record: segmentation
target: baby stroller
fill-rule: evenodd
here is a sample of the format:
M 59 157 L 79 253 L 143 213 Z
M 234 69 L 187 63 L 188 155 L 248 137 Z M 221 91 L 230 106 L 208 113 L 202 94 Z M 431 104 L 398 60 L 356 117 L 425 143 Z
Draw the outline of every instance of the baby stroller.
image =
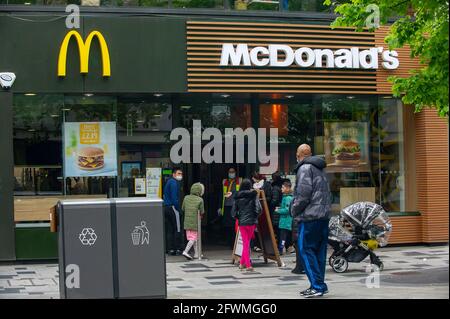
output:
M 344 273 L 348 268 L 348 263 L 353 262 L 358 263 L 364 260 L 368 255 L 372 264 L 378 266 L 379 270 L 383 270 L 383 263 L 374 252 L 378 247 L 386 246 L 392 229 L 392 225 L 388 216 L 381 206 L 370 202 L 358 202 L 343 209 L 340 214 L 331 218 L 329 224 L 329 234 L 328 243 L 333 248 L 333 252 L 329 259 L 329 264 L 336 273 Z

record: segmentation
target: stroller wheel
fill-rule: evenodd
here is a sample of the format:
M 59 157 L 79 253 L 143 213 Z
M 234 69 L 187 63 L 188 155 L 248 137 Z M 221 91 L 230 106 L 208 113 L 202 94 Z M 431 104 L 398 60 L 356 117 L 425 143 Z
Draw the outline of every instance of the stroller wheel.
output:
M 328 260 L 330 267 L 333 267 L 333 262 L 336 257 L 337 256 L 331 255 Z
M 333 259 L 331 267 L 337 273 L 344 273 L 348 268 L 348 262 L 346 258 L 342 257 L 337 257 Z
M 383 271 L 384 267 L 384 266 L 383 262 L 379 261 L 375 263 L 374 263 L 378 268 L 379 271 Z

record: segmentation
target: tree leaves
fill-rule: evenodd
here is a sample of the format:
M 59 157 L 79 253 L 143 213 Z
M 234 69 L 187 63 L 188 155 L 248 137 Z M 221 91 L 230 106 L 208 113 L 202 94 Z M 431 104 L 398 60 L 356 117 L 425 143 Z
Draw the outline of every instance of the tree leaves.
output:
M 338 1 L 325 0 L 324 4 L 333 7 L 338 16 L 330 26 L 335 27 L 355 27 L 357 31 L 362 31 L 366 26 L 366 20 L 371 13 L 365 11 L 368 5 L 375 4 L 379 7 L 380 21 L 382 25 L 395 18 L 395 22 L 391 26 L 391 30 L 385 40 L 391 50 L 409 45 L 411 52 L 411 58 L 418 58 L 423 67 L 418 70 L 413 70 L 408 78 L 392 77 L 388 79 L 393 85 L 392 90 L 394 96 L 402 98 L 403 103 L 414 105 L 416 113 L 427 107 L 436 109 L 440 117 L 448 117 L 448 92 L 449 76 L 448 49 L 449 45 L 448 34 L 449 30 L 448 1 L 442 0 L 359 0 Z M 374 31 L 374 28 L 368 30 Z

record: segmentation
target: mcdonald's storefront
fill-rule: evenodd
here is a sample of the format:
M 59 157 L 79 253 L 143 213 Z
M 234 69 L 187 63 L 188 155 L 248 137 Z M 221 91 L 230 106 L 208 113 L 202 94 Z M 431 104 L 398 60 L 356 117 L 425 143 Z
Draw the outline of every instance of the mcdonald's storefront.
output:
M 404 76 L 419 63 L 410 59 L 407 47 L 390 51 L 383 42 L 387 28 L 357 33 L 350 29 L 327 27 L 333 18 L 320 14 L 252 13 L 184 14 L 182 10 L 141 12 L 139 16 L 118 8 L 103 12 L 97 8 L 82 14 L 79 29 L 66 29 L 64 8 L 34 10 L 17 7 L 0 7 L 0 72 L 12 72 L 17 77 L 11 89 L 0 89 L 0 162 L 3 167 L 0 171 L 0 260 L 56 258 L 56 237 L 49 230 L 49 209 L 61 198 L 78 198 L 146 196 L 145 182 L 147 169 L 159 169 L 161 181 L 170 173 L 170 132 L 178 126 L 192 130 L 193 120 L 201 120 L 202 127 L 229 128 L 278 128 L 278 171 L 291 179 L 295 162 L 295 149 L 299 143 L 310 143 L 315 154 L 325 156 L 335 212 L 353 201 L 368 200 L 381 204 L 392 217 L 394 228 L 391 244 L 448 243 L 448 124 L 429 110 L 414 115 L 413 109 L 392 96 L 387 78 L 392 75 Z M 193 182 L 200 181 L 206 185 L 205 203 L 208 213 L 204 223 L 206 243 L 220 243 L 215 221 L 220 200 L 221 183 L 230 165 L 236 166 L 240 176 L 246 176 L 259 167 L 257 163 L 206 163 L 192 161 L 181 164 L 185 172 L 183 189 L 187 190 Z M 79 151 L 81 144 L 94 144 L 101 148 L 102 155 L 83 155 Z M 356 154 L 350 159 L 340 155 L 350 144 Z

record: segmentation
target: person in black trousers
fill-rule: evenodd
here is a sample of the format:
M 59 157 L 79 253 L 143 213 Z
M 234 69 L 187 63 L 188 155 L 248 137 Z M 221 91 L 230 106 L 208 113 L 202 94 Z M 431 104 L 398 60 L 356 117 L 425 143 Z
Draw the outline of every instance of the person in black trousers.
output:
M 181 186 L 180 183 L 184 174 L 180 168 L 174 168 L 172 171 L 172 176 L 166 183 L 163 194 L 164 204 L 164 211 L 166 234 L 166 252 L 172 255 L 181 255 L 183 249 L 182 216 L 180 205 Z

